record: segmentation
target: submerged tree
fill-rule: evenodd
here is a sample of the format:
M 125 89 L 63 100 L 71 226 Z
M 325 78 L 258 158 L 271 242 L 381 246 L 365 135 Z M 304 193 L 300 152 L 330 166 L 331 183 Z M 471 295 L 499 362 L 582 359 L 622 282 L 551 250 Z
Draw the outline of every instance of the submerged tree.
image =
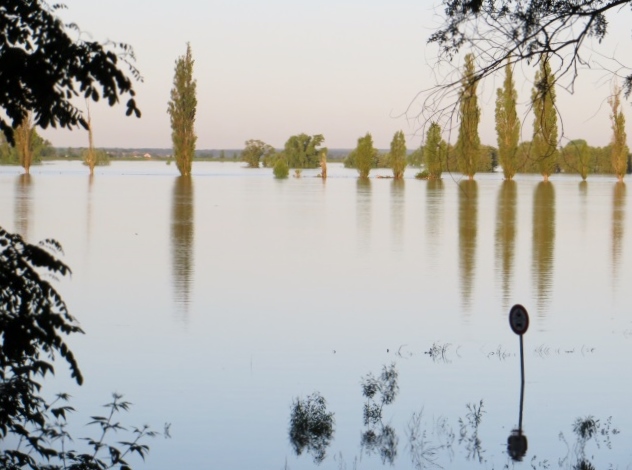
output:
M 472 53 L 465 56 L 465 62 L 463 74 L 461 82 L 461 89 L 459 97 L 459 116 L 460 124 L 458 138 L 456 147 L 459 169 L 463 174 L 467 175 L 469 179 L 473 179 L 477 169 L 480 156 L 480 140 L 478 132 L 478 127 L 480 119 L 480 109 L 477 103 L 477 91 L 478 79 L 475 73 L 474 57 Z
M 432 122 L 426 134 L 426 143 L 423 152 L 426 170 L 428 174 L 428 179 L 440 179 L 447 152 L 447 145 L 441 135 L 441 127 L 436 122 Z
M 361 179 L 365 179 L 368 178 L 370 171 L 373 166 L 374 159 L 376 155 L 376 151 L 373 146 L 372 134 L 368 133 L 363 137 L 359 138 L 357 146 L 354 151 L 355 161 L 355 165 Z
M 320 160 L 321 174 L 321 178 L 326 179 L 327 177 L 327 149 L 322 149 L 320 152 Z
M 395 133 L 391 143 L 390 149 L 389 160 L 393 173 L 394 179 L 402 179 L 406 166 L 406 153 L 407 155 L 406 143 L 404 133 L 400 130 Z
M 288 178 L 289 172 L 289 167 L 285 159 L 282 155 L 281 157 L 277 159 L 275 165 L 274 163 L 273 172 L 275 178 L 280 179 L 284 179 Z
M 311 136 L 302 133 L 291 137 L 285 142 L 284 151 L 288 166 L 291 168 L 317 168 L 320 164 L 321 157 L 320 152 L 324 149 L 320 148 L 325 139 L 321 134 Z
M 190 46 L 188 42 L 185 55 L 179 57 L 176 61 L 171 97 L 168 106 L 172 131 L 172 139 L 174 156 L 178 170 L 182 176 L 189 176 L 191 172 L 191 165 L 195 153 L 196 137 L 194 128 L 197 104 L 196 91 L 196 81 L 193 77 L 193 67 L 194 63 Z
M 536 72 L 531 100 L 534 114 L 533 135 L 532 145 L 533 149 L 533 154 L 537 161 L 539 169 L 544 181 L 548 181 L 549 176 L 555 172 L 559 154 L 557 147 L 558 141 L 557 116 L 555 106 L 555 80 L 550 65 L 548 56 L 541 57 L 539 70 Z
M 629 150 L 627 144 L 627 135 L 625 129 L 625 117 L 620 107 L 621 88 L 615 86 L 613 93 L 609 100 L 611 108 L 611 120 L 613 133 L 611 146 L 612 152 L 612 166 L 615 174 L 620 182 L 622 182 L 627 169 L 627 162 Z
M 97 156 L 96 151 L 94 147 L 92 127 L 89 105 L 87 103 L 87 125 L 89 145 L 84 157 L 84 163 L 88 166 L 90 171 L 90 175 L 94 175 L 94 168 L 97 163 Z
M 594 167 L 591 149 L 590 148 L 585 140 L 581 139 L 570 141 L 561 151 L 561 159 L 560 163 L 562 167 L 566 171 L 579 174 L 583 180 L 586 180 L 589 173 L 593 171 Z
M 249 168 L 259 168 L 261 158 L 267 158 L 274 154 L 275 150 L 272 146 L 260 140 L 250 139 L 245 142 L 245 147 L 242 153 L 242 160 L 247 163 Z
M 520 121 L 517 115 L 516 107 L 517 95 L 513 78 L 512 66 L 508 64 L 505 67 L 505 77 L 503 88 L 497 89 L 497 94 L 495 116 L 498 147 L 498 155 L 503 171 L 505 179 L 510 180 L 513 178 L 517 170 L 517 152 L 520 133 Z
M 19 126 L 14 130 L 15 148 L 17 152 L 20 164 L 24 169 L 26 174 L 30 174 L 30 168 L 33 158 L 34 135 L 35 131 L 32 125 L 32 115 L 29 113 Z

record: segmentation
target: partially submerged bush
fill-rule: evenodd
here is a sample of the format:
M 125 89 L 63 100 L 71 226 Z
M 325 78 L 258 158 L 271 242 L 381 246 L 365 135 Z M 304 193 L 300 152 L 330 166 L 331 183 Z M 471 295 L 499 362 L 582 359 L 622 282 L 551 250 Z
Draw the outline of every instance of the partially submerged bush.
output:
M 283 179 L 288 178 L 289 172 L 289 168 L 287 162 L 286 162 L 284 158 L 278 159 L 274 166 L 273 171 L 274 177 L 278 179 Z

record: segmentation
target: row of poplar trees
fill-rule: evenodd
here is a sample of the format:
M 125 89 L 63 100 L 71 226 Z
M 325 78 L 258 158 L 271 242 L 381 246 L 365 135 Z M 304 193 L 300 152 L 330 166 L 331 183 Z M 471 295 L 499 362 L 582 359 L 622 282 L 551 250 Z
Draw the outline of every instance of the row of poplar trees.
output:
M 555 104 L 555 79 L 548 56 L 541 56 L 531 95 L 531 103 L 534 115 L 532 140 L 526 153 L 519 145 L 521 124 L 516 111 L 517 94 L 511 64 L 506 65 L 503 87 L 497 90 L 495 113 L 499 161 L 506 179 L 512 180 L 516 173 L 527 166 L 535 165 L 545 181 L 561 166 L 572 167 L 585 180 L 588 172 L 587 151 L 575 150 L 579 157 L 571 165 L 566 161 L 561 165 L 558 144 L 557 112 Z M 427 132 L 424 153 L 429 178 L 440 178 L 442 168 L 450 168 L 451 153 L 455 154 L 458 170 L 472 180 L 477 170 L 482 153 L 478 129 L 480 118 L 480 109 L 477 102 L 477 87 L 479 79 L 475 71 L 474 55 L 466 54 L 459 98 L 459 134 L 454 150 L 441 139 L 441 127 L 436 123 L 432 123 Z M 610 146 L 612 170 L 621 182 L 627 170 L 628 158 L 627 136 L 625 130 L 625 118 L 621 109 L 621 89 L 616 85 L 609 101 L 611 112 L 612 141 Z

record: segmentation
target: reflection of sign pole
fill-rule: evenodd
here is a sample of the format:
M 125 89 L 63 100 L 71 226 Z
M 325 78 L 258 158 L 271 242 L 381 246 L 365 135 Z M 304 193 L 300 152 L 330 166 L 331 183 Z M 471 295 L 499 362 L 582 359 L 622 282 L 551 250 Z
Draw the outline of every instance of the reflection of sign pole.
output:
M 525 382 L 524 352 L 523 343 L 523 335 L 528 330 L 529 324 L 529 317 L 525 308 L 521 304 L 516 304 L 511 309 L 509 315 L 509 321 L 512 331 L 520 337 L 521 381 L 520 408 L 519 419 L 519 426 L 516 434 L 512 434 L 508 441 L 510 453 L 514 460 L 521 461 L 527 450 L 527 442 L 526 437 L 522 433 L 522 424 Z

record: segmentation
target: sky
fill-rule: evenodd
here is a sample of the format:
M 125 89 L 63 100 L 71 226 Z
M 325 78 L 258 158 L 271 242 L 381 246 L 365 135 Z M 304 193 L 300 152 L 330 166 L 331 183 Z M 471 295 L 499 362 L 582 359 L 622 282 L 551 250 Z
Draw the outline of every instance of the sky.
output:
M 95 147 L 171 148 L 171 133 L 167 108 L 176 59 L 185 53 L 187 41 L 192 47 L 198 102 L 196 122 L 197 149 L 241 149 L 247 139 L 260 139 L 280 149 L 292 134 L 323 134 L 328 148 L 354 148 L 359 137 L 371 132 L 376 148 L 389 148 L 394 132 L 404 130 L 409 150 L 422 144 L 427 124 L 422 113 L 427 92 L 463 65 L 460 57 L 452 64 L 437 65 L 437 49 L 426 41 L 442 19 L 439 1 L 423 0 L 183 0 L 175 1 L 153 0 L 66 0 L 62 18 L 78 24 L 83 39 L 129 43 L 135 50 L 136 65 L 144 79 L 134 85 L 142 118 L 126 117 L 124 103 L 110 109 L 105 102 L 90 103 Z M 581 72 L 573 94 L 558 89 L 558 106 L 562 120 L 561 144 L 582 137 L 595 146 L 607 145 L 611 136 L 607 99 L 612 86 L 611 74 L 601 67 Z M 624 61 L 630 46 L 629 9 L 611 19 L 611 32 L 604 44 L 595 46 L 602 55 L 595 63 L 602 63 L 603 55 L 612 54 Z M 503 76 L 487 78 L 478 89 L 482 117 L 479 129 L 482 143 L 495 146 L 494 113 L 495 92 Z M 523 139 L 530 140 L 532 118 L 527 107 L 535 69 L 525 64 L 516 73 L 520 117 L 523 122 Z M 88 136 L 85 130 L 46 129 L 40 133 L 57 147 L 87 147 Z M 628 114 L 627 133 L 632 136 L 632 114 L 629 101 L 623 109 Z M 458 131 L 444 127 L 444 137 L 455 143 Z M 77 101 L 77 105 L 85 110 L 85 102 Z

